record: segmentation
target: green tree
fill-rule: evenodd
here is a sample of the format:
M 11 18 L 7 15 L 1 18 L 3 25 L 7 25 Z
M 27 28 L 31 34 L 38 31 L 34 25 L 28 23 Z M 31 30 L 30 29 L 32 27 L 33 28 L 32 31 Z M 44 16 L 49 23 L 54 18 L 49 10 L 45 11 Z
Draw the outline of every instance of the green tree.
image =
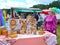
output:
M 55 7 L 60 8 L 60 1 L 56 1 L 52 2 L 52 7 Z
M 35 8 L 46 9 L 50 8 L 51 7 L 55 7 L 60 8 L 60 1 L 54 1 L 48 5 L 41 4 L 35 5 L 32 7 Z
M 40 4 L 36 5 L 34 5 L 33 8 L 37 8 L 44 9 L 48 8 L 48 5 Z

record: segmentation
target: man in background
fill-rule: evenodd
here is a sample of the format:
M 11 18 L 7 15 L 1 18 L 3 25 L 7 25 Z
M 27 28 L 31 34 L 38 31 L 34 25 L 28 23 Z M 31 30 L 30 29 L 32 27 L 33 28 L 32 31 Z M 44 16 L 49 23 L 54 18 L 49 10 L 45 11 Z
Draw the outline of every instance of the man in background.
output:
M 37 30 L 38 28 L 39 27 L 43 24 L 43 19 L 40 13 L 38 13 L 38 17 L 37 24 Z

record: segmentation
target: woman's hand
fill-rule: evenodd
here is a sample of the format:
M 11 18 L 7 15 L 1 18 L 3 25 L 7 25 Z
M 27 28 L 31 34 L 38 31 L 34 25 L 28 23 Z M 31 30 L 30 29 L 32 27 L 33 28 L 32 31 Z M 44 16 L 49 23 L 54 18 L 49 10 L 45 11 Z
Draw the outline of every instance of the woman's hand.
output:
M 57 31 L 53 30 L 53 34 L 54 33 Z

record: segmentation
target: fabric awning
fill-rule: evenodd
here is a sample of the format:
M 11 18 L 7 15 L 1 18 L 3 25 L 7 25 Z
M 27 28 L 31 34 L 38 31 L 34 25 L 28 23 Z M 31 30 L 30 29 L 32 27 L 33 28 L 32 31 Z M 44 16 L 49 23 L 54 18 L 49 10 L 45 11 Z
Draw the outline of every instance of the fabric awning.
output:
M 42 12 L 42 10 L 37 10 L 25 9 L 14 9 L 14 12 Z
M 15 9 L 14 12 L 35 12 L 32 10 L 21 10 Z

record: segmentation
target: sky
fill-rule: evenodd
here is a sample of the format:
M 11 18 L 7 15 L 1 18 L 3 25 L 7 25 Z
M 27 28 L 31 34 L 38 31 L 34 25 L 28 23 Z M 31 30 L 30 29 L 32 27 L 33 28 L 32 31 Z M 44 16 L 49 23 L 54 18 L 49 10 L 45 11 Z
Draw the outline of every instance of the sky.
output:
M 12 7 L 17 7 L 28 8 L 34 6 L 32 5 L 43 4 L 48 4 L 54 1 L 57 1 L 55 0 L 0 0 L 0 9 L 7 8 L 8 9 Z

